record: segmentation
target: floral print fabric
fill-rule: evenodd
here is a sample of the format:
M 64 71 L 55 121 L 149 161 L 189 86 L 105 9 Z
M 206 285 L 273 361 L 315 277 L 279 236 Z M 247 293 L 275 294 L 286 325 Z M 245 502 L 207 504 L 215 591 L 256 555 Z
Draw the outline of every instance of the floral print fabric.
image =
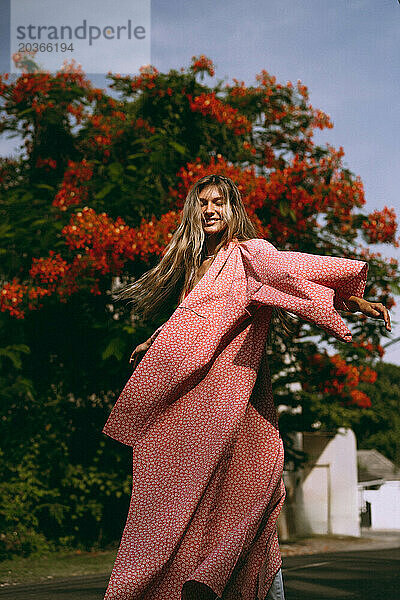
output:
M 281 565 L 276 524 L 285 496 L 282 478 L 284 454 L 274 404 L 265 347 L 273 305 L 281 307 L 319 325 L 341 340 L 351 341 L 351 333 L 336 311 L 350 294 L 363 296 L 368 265 L 361 261 L 292 252 L 281 252 L 266 240 L 255 239 L 241 242 L 234 240 L 219 251 L 210 268 L 162 326 L 152 344 L 126 384 L 102 430 L 105 434 L 133 448 L 133 480 L 131 501 L 120 545 L 104 600 L 181 600 L 189 587 L 198 586 L 193 598 L 200 600 L 202 589 L 208 589 L 224 600 L 264 600 Z

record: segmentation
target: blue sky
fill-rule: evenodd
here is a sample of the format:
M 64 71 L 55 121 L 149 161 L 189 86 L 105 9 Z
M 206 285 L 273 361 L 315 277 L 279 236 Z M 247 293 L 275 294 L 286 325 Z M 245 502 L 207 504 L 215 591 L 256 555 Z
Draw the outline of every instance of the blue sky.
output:
M 330 115 L 335 128 L 316 134 L 316 142 L 328 142 L 336 147 L 343 146 L 345 163 L 364 183 L 368 212 L 384 206 L 394 207 L 400 217 L 400 204 L 397 173 L 400 165 L 399 144 L 400 135 L 398 114 L 400 5 L 398 0 L 322 0 L 231 0 L 227 3 L 220 0 L 151 0 L 151 63 L 162 71 L 189 65 L 192 55 L 205 54 L 214 61 L 216 69 L 215 81 L 222 78 L 231 83 L 233 77 L 255 85 L 255 75 L 264 68 L 283 83 L 300 79 L 309 89 L 311 103 Z M 400 364 L 400 342 L 386 351 L 385 360 Z M 380 251 L 386 256 L 400 258 L 400 251 L 388 246 L 371 246 L 371 251 Z M 393 337 L 400 337 L 400 306 L 392 309 L 392 319 L 399 320 L 399 325 L 392 328 Z M 5 154 L 11 150 L 10 141 L 0 143 L 0 153 Z M 93 77 L 94 84 L 104 86 L 101 76 Z

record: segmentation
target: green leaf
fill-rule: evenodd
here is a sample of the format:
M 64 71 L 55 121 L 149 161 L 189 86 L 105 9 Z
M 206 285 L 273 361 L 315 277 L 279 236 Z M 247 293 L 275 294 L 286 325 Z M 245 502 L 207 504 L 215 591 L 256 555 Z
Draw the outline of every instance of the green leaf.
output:
M 282 216 L 287 216 L 289 212 L 289 207 L 286 201 L 281 200 L 280 202 L 279 200 L 279 210 Z
M 398 295 L 400 295 L 400 284 L 397 282 L 393 280 L 391 280 L 389 286 L 390 284 L 390 289 L 391 293 Z
M 31 113 L 33 112 L 33 108 L 31 107 L 28 108 L 19 112 L 18 113 L 18 117 L 22 117 L 21 116 L 26 114 Z
M 55 190 L 55 187 L 50 185 L 41 183 L 42 184 L 36 184 L 35 187 L 43 189 L 47 189 L 53 191 Z
M 106 195 L 110 193 L 110 191 L 114 189 L 115 185 L 114 183 L 107 183 L 96 195 L 95 193 L 95 198 L 98 199 L 103 199 Z
M 113 355 L 117 360 L 121 360 L 123 358 L 125 350 L 125 344 L 121 340 L 121 338 L 113 338 L 108 344 L 102 353 L 102 359 L 105 360 Z
M 10 225 L 6 223 L 2 223 L 1 225 L 0 223 L 0 239 L 4 238 L 4 237 L 10 233 L 11 233 L 12 229 Z
M 108 171 L 111 177 L 114 181 L 121 177 L 123 174 L 123 168 L 120 162 L 113 162 L 115 163 L 111 163 L 108 167 Z
M 174 141 L 170 140 L 169 144 L 176 150 L 181 154 L 184 155 L 186 152 L 186 148 L 182 145 Z
M 143 143 L 146 143 L 147 141 L 147 139 L 145 138 L 139 138 L 135 140 L 132 143 L 132 145 Z M 128 157 L 129 159 L 129 156 Z
M 133 159 L 140 157 L 144 157 L 146 154 L 143 152 L 139 152 L 137 153 L 128 155 L 128 157 L 127 158 L 132 160 Z
M 30 348 L 23 344 L 14 344 L 16 345 L 11 345 L 4 348 L 0 348 L 0 357 L 5 357 L 9 359 L 13 364 L 16 369 L 20 369 L 22 367 L 22 363 L 20 355 L 22 353 L 26 354 L 30 353 Z

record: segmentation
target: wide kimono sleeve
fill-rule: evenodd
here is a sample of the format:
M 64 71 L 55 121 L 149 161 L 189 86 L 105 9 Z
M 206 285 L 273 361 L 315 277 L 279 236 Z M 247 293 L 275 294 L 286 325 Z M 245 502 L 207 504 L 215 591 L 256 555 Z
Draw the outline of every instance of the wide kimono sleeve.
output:
M 249 294 L 249 302 L 273 306 L 284 309 L 318 325 L 339 339 L 348 342 L 352 340 L 351 332 L 336 310 L 347 308 L 343 302 L 351 296 L 363 297 L 367 278 L 368 266 L 367 262 L 345 258 L 320 255 L 291 251 L 279 251 L 269 242 L 263 239 L 254 239 L 240 244 L 247 275 Z

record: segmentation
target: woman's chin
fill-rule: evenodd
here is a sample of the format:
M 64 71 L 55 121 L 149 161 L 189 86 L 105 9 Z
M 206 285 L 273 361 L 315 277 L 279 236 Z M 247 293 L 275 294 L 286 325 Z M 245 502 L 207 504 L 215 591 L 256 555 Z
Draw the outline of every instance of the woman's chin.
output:
M 204 226 L 203 228 L 205 233 L 210 234 L 215 234 L 222 233 L 224 229 L 224 228 L 217 227 L 213 226 Z

